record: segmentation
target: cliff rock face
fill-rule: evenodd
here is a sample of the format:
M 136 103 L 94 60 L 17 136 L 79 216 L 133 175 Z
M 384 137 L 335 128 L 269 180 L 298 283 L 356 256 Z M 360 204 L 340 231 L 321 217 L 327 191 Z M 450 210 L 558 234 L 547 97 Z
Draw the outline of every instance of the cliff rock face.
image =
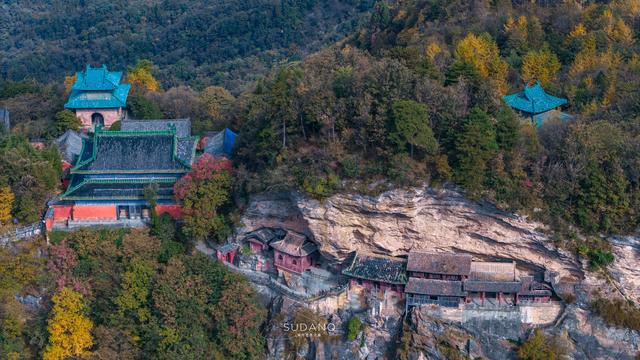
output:
M 593 293 L 617 296 L 621 293 L 629 299 L 640 300 L 640 267 L 638 261 L 640 242 L 637 238 L 614 238 L 611 242 L 616 261 L 609 268 L 610 278 L 586 270 L 586 264 L 580 262 L 571 254 L 555 248 L 552 243 L 541 230 L 543 225 L 499 210 L 488 204 L 479 204 L 468 200 L 455 191 L 418 188 L 409 190 L 395 190 L 374 197 L 361 195 L 340 194 L 321 201 L 310 199 L 299 194 L 286 192 L 261 194 L 252 199 L 242 218 L 243 227 L 238 229 L 238 235 L 264 226 L 289 228 L 306 234 L 317 243 L 324 257 L 330 261 L 341 262 L 351 251 L 358 250 L 404 257 L 411 249 L 429 251 L 467 253 L 484 260 L 516 260 L 519 268 L 533 272 L 544 272 L 557 289 L 575 289 L 576 304 L 569 306 L 554 323 L 545 327 L 546 332 L 567 337 L 571 348 L 571 357 L 578 359 L 592 358 L 589 354 L 595 354 L 596 358 L 611 358 L 632 359 L 639 350 L 640 336 L 637 332 L 607 327 L 599 318 L 588 311 L 588 304 Z M 410 359 L 445 358 L 453 352 L 496 359 L 514 357 L 514 348 L 509 341 L 527 338 L 530 329 L 517 322 L 491 321 L 485 324 L 466 323 L 462 324 L 451 323 L 423 313 L 415 312 L 407 330 L 410 340 L 408 354 Z M 349 344 L 341 343 L 332 347 L 317 341 L 310 344 L 307 359 L 325 358 L 320 354 L 335 353 L 350 357 L 368 358 L 367 354 L 379 353 L 390 345 L 378 335 L 367 334 L 353 351 L 349 350 Z M 387 338 L 392 335 L 387 328 Z M 283 344 L 273 344 L 276 349 Z
M 512 259 L 518 261 L 519 267 L 538 272 L 549 270 L 555 274 L 553 282 L 579 282 L 584 276 L 581 266 L 571 255 L 555 249 L 541 232 L 537 231 L 542 225 L 500 211 L 488 204 L 479 204 L 469 201 L 454 191 L 417 188 L 410 190 L 394 190 L 375 197 L 345 194 L 336 195 L 321 202 L 296 194 L 264 194 L 254 198 L 243 217 L 244 231 L 249 231 L 262 226 L 284 226 L 307 233 L 318 244 L 323 255 L 330 260 L 341 261 L 353 250 L 367 251 L 398 256 L 406 255 L 411 249 L 428 251 L 469 253 L 480 259 Z

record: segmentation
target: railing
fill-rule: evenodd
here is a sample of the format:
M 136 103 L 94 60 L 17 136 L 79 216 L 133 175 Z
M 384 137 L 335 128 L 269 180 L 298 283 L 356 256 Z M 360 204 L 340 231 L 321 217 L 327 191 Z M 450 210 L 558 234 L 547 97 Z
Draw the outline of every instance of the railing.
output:
M 4 246 L 11 242 L 38 235 L 42 232 L 42 223 L 38 222 L 29 225 L 18 228 L 14 230 L 9 231 L 0 235 L 0 245 Z

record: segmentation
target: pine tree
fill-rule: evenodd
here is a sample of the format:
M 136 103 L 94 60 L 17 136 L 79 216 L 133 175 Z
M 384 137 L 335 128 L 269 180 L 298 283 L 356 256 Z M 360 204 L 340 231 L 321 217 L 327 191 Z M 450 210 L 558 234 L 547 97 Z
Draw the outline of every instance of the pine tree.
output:
M 496 131 L 488 114 L 478 108 L 473 108 L 469 114 L 465 119 L 462 132 L 456 140 L 456 165 L 457 179 L 467 190 L 470 197 L 475 198 L 479 198 L 484 185 L 485 173 L 487 166 L 487 162 L 493 155 L 497 149 L 496 136 Z
M 428 114 L 426 106 L 411 100 L 401 100 L 396 102 L 392 105 L 393 119 L 394 119 L 395 131 L 390 134 L 391 139 L 403 150 L 408 142 L 410 146 L 410 152 L 412 159 L 414 152 L 414 146 L 421 148 L 428 154 L 432 155 L 437 152 L 438 146 L 432 130 L 429 126 L 428 121 Z

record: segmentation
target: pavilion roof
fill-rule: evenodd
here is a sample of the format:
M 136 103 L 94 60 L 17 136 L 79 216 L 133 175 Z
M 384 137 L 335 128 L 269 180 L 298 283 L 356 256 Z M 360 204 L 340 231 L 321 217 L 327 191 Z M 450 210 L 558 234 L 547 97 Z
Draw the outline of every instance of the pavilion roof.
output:
M 131 87 L 130 84 L 121 84 L 122 72 L 114 72 L 107 69 L 106 65 L 96 68 L 87 65 L 84 71 L 77 73 L 75 82 L 72 87 L 67 103 L 65 104 L 65 108 L 72 109 L 95 109 L 116 108 L 125 107 L 128 95 Z
M 365 253 L 355 252 L 347 266 L 342 272 L 343 274 L 351 277 L 393 284 L 405 284 L 407 281 L 405 268 L 406 264 L 406 260 L 401 258 Z
M 404 290 L 405 293 L 440 296 L 452 296 L 461 297 L 466 296 L 466 292 L 463 290 L 461 281 L 454 281 L 430 279 L 418 278 L 410 277 Z
M 567 99 L 557 97 L 547 94 L 541 86 L 538 80 L 533 86 L 525 85 L 523 91 L 513 94 L 503 96 L 503 99 L 508 105 L 517 110 L 532 114 L 537 114 L 545 112 L 566 104 L 567 104 Z
M 317 245 L 309 240 L 305 235 L 289 230 L 283 239 L 278 240 L 271 242 L 270 246 L 276 250 L 294 256 L 299 257 L 309 255 L 317 250 Z
M 63 159 L 72 164 L 82 151 L 83 141 L 83 136 L 77 132 L 73 130 L 67 130 L 64 134 L 57 138 L 54 142 L 60 151 Z
M 245 234 L 244 239 L 245 241 L 252 240 L 256 240 L 268 246 L 270 242 L 276 239 L 282 239 L 286 234 L 285 230 L 279 229 L 273 229 L 264 227 Z
M 104 63 L 101 67 L 94 68 L 87 64 L 85 70 L 76 74 L 76 80 L 72 87 L 72 90 L 90 91 L 107 90 L 115 90 L 119 84 L 122 77 L 122 72 L 109 71 Z
M 124 119 L 121 122 L 121 131 L 165 131 L 171 128 L 175 128 L 176 134 L 179 138 L 190 137 L 191 135 L 191 120 L 188 118 L 183 118 L 179 119 L 146 119 L 142 120 Z
M 156 193 L 157 199 L 173 199 L 173 186 L 177 178 L 130 178 L 126 179 L 120 178 L 87 178 L 80 175 L 75 175 L 66 192 L 59 198 L 62 200 L 109 200 L 113 199 L 140 200 L 144 200 L 144 189 L 152 184 L 156 184 Z
M 462 254 L 425 253 L 426 252 L 411 251 L 408 256 L 407 271 L 449 275 L 468 275 L 470 271 L 472 258 L 470 255 Z
M 70 173 L 74 174 L 101 173 L 105 174 L 120 173 L 184 173 L 189 170 L 194 159 L 197 137 L 177 138 L 174 130 L 147 132 L 106 131 L 97 128 L 93 138 L 85 139 L 79 159 Z

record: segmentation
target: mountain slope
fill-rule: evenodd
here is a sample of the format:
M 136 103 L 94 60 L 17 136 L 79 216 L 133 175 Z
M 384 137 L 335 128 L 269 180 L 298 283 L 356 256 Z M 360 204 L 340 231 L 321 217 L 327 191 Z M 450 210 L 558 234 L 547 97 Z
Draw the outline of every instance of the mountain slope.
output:
M 240 1 L 220 0 L 216 1 L 186 0 L 173 1 L 121 0 L 48 0 L 3 2 L 0 13 L 0 77 L 17 80 L 29 77 L 42 81 L 58 79 L 83 67 L 85 63 L 106 63 L 112 68 L 123 68 L 141 58 L 151 59 L 162 69 L 159 75 L 166 86 L 185 83 L 208 85 L 214 83 L 233 89 L 265 72 L 273 62 L 299 58 L 308 52 L 342 37 L 357 25 L 358 15 L 370 8 L 371 0 L 285 0 L 279 1 L 257 0 Z

